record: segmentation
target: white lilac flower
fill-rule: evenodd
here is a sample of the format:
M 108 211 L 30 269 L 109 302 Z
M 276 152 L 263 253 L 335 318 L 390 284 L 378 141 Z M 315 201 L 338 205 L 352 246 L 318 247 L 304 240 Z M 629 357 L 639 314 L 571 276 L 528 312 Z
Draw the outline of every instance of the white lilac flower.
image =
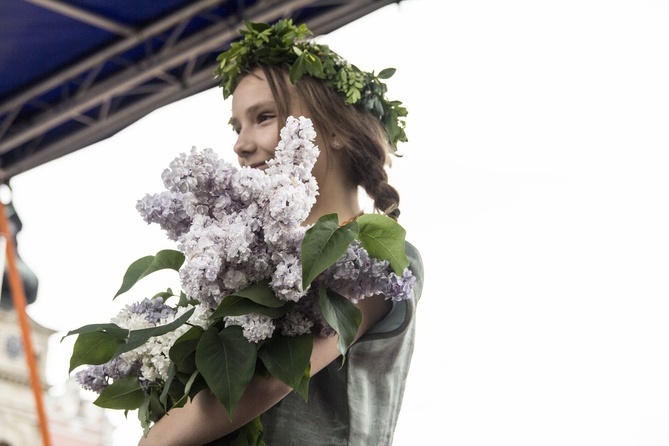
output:
M 278 298 L 287 301 L 297 302 L 305 293 L 302 289 L 302 268 L 299 256 L 297 252 L 293 253 L 287 252 L 276 251 L 273 256 L 276 266 L 271 279 L 270 285 L 275 292 Z
M 169 191 L 165 191 L 159 194 L 150 195 L 148 194 L 137 202 L 136 208 L 144 220 L 148 223 L 155 223 L 160 225 L 167 233 L 168 238 L 172 240 L 176 240 L 183 234 L 187 232 L 191 223 L 191 219 L 185 209 L 183 194 Z
M 247 206 L 253 203 L 258 203 L 258 198 L 262 196 L 271 186 L 271 179 L 264 171 L 248 167 L 244 167 L 233 174 L 231 185 L 232 194 L 243 204 Z
M 164 335 L 152 337 L 140 346 L 119 356 L 119 360 L 128 364 L 141 363 L 139 376 L 141 380 L 153 382 L 159 380 L 164 382 L 167 378 L 169 362 L 169 350 L 175 341 L 188 330 L 189 326 L 185 324 Z M 190 308 L 184 307 L 172 308 L 163 302 L 162 298 L 155 299 L 145 299 L 141 302 L 125 306 L 116 317 L 112 318 L 112 323 L 129 330 L 137 330 L 161 326 L 173 322 Z
M 116 380 L 130 376 L 137 376 L 145 386 L 152 382 L 163 382 L 167 379 L 169 363 L 169 350 L 175 341 L 189 329 L 190 325 L 184 325 L 165 335 L 152 337 L 144 344 L 101 365 L 89 366 L 77 372 L 75 378 L 83 388 L 99 393 Z M 185 307 L 173 308 L 163 302 L 162 298 L 143 300 L 124 307 L 110 322 L 129 330 L 138 330 L 160 326 L 170 323 L 190 309 Z M 193 325 L 199 325 L 204 329 L 208 328 L 207 311 L 197 307 L 189 321 Z
M 257 343 L 272 336 L 275 328 L 274 322 L 272 318 L 264 315 L 250 313 L 242 316 L 228 316 L 224 318 L 225 326 L 241 326 L 243 329 L 243 334 L 245 338 L 251 342 Z

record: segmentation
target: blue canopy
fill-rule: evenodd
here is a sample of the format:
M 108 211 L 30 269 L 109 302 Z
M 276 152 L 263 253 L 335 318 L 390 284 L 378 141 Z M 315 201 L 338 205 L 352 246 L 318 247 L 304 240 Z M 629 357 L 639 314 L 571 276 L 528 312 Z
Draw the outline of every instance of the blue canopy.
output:
M 3 0 L 0 4 L 0 183 L 9 180 L 12 176 L 107 138 L 157 108 L 215 86 L 212 72 L 216 64 L 215 57 L 237 37 L 243 20 L 270 22 L 283 18 L 292 18 L 297 22 L 306 23 L 315 34 L 326 34 L 396 0 L 68 0 Z

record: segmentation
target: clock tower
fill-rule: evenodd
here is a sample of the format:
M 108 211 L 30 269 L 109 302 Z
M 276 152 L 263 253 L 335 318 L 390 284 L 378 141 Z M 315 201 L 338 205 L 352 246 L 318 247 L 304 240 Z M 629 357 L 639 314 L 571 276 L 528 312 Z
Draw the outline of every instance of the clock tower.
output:
M 0 446 L 40 445 L 42 442 L 34 397 L 30 381 L 28 367 L 16 313 L 13 309 L 0 308 Z M 48 348 L 48 340 L 54 331 L 40 325 L 34 321 L 30 320 L 34 353 L 39 372 L 41 382 L 46 384 L 46 355 Z M 48 389 L 43 383 L 44 393 Z
M 0 446 L 36 446 L 44 444 L 33 386 L 18 312 L 14 307 L 14 301 L 8 282 L 8 272 L 5 268 L 0 293 Z M 32 350 L 44 400 L 48 432 L 52 446 L 111 446 L 113 428 L 102 409 L 80 399 L 78 384 L 68 380 L 65 393 L 58 396 L 49 395 L 46 374 L 46 363 L 49 339 L 55 332 L 24 315 L 27 319 Z M 32 304 L 37 296 L 37 277 L 17 254 L 15 260 L 25 292 L 26 304 Z M 6 207 L 10 230 L 16 243 L 16 235 L 21 229 L 21 221 L 10 203 Z M 0 237 L 0 270 L 3 269 L 5 238 Z

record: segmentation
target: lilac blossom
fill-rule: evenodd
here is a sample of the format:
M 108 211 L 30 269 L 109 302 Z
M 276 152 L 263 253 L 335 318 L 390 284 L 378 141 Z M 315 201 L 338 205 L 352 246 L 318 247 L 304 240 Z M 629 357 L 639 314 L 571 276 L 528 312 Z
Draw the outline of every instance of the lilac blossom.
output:
M 238 168 L 220 158 L 210 149 L 199 151 L 194 147 L 189 154 L 183 153 L 171 162 L 161 177 L 167 190 L 155 195 L 148 195 L 138 202 L 137 207 L 146 222 L 159 224 L 176 243 L 187 259 L 179 273 L 186 294 L 211 311 L 217 307 L 224 297 L 261 280 L 268 279 L 275 294 L 281 300 L 300 303 L 311 291 L 302 289 L 301 243 L 307 229 L 303 224 L 317 199 L 318 186 L 312 172 L 320 150 L 313 144 L 316 134 L 310 119 L 289 117 L 280 132 L 280 138 L 273 159 L 267 161 L 267 169 Z M 375 294 L 383 294 L 392 299 L 408 298 L 413 283 L 410 271 L 400 277 L 389 271 L 388 262 L 372 259 L 356 240 L 343 255 L 321 278 L 333 290 L 355 302 Z M 335 333 L 323 319 L 315 299 L 308 299 L 280 321 L 281 330 L 287 333 L 302 333 L 312 329 L 325 334 Z M 273 321 L 266 316 L 228 318 L 226 323 L 243 326 L 245 335 L 254 342 L 271 335 L 274 329 Z
M 135 349 L 123 353 L 104 364 L 86 367 L 74 375 L 83 388 L 100 393 L 115 381 L 130 376 L 136 376 L 144 390 L 155 384 L 162 385 L 167 381 L 170 363 L 169 352 L 175 341 L 194 325 L 206 330 L 211 323 L 210 316 L 225 297 L 261 280 L 268 280 L 277 298 L 292 304 L 290 311 L 277 319 L 254 313 L 223 318 L 226 327 L 239 325 L 248 342 L 259 343 L 278 333 L 284 336 L 297 336 L 309 333 L 322 337 L 335 336 L 336 332 L 324 318 L 319 305 L 318 287 L 321 283 L 355 303 L 366 297 L 381 294 L 387 299 L 400 300 L 409 299 L 416 279 L 408 268 L 400 276 L 390 270 L 389 262 L 371 258 L 358 240 L 352 242 L 343 255 L 314 282 L 314 286 L 302 290 L 301 244 L 307 229 L 303 224 L 309 215 L 318 195 L 318 184 L 311 173 L 320 151 L 313 143 L 316 136 L 311 120 L 289 117 L 281 132 L 274 158 L 267 161 L 267 170 L 238 168 L 219 158 L 213 150 L 192 148 L 189 154 L 181 153 L 161 175 L 166 190 L 156 194 L 148 194 L 137 202 L 136 207 L 145 222 L 158 224 L 184 255 L 185 261 L 179 272 L 183 290 L 190 300 L 188 304 L 170 305 L 161 298 L 147 299 L 125 306 L 111 322 L 126 330 L 140 330 L 169 324 L 191 309 L 195 309 L 187 323 L 166 334 L 152 337 Z
M 343 255 L 328 269 L 323 274 L 323 279 L 329 288 L 345 296 L 350 300 L 355 303 L 364 298 L 379 294 L 384 295 L 386 299 L 398 301 L 410 298 L 415 282 L 415 278 L 409 269 L 405 268 L 401 277 L 389 270 L 389 262 L 372 258 L 357 240 L 354 240 Z
M 224 318 L 225 326 L 241 326 L 243 329 L 243 336 L 251 342 L 257 343 L 272 336 L 275 328 L 274 322 L 272 318 L 264 315 L 250 313 L 239 316 L 229 316 Z

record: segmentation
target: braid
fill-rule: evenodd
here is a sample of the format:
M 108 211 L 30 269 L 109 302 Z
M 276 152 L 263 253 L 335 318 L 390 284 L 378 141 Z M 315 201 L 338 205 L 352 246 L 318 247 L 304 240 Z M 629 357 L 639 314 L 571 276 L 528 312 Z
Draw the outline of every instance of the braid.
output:
M 394 187 L 389 184 L 387 172 L 385 168 L 387 161 L 387 153 L 377 145 L 373 145 L 377 150 L 348 150 L 344 153 L 348 159 L 348 165 L 350 169 L 353 180 L 365 189 L 365 191 L 373 201 L 374 209 L 379 211 L 387 215 L 396 220 L 399 215 L 399 207 L 400 197 L 398 192 Z M 354 141 L 350 144 L 354 147 L 358 147 L 368 141 Z M 363 140 L 368 138 L 362 137 Z

